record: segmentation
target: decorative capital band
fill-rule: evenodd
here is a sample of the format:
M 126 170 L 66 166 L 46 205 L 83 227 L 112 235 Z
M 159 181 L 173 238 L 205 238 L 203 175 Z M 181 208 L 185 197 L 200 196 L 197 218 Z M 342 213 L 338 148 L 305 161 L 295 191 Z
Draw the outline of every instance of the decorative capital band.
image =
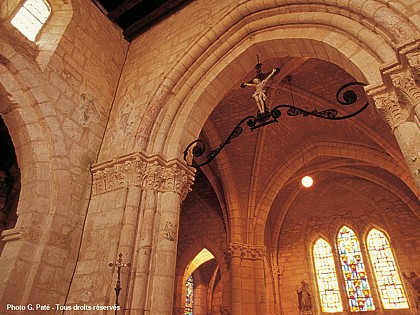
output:
M 146 157 L 143 153 L 136 152 L 110 161 L 94 165 L 91 170 L 93 175 L 92 191 L 94 195 L 99 194 L 121 188 L 132 186 L 139 186 L 145 189 L 150 189 L 163 192 L 168 191 L 177 192 L 183 200 L 187 194 L 194 179 L 193 172 L 180 161 L 176 159 L 167 161 L 157 155 Z
M 410 112 L 409 110 L 401 108 L 397 95 L 393 92 L 389 92 L 391 93 L 386 93 L 379 95 L 373 96 L 374 101 L 378 112 L 383 118 L 390 126 L 392 130 L 393 130 L 403 123 L 408 119 Z
M 235 257 L 239 257 L 243 259 L 257 260 L 258 259 L 260 260 L 264 258 L 266 254 L 266 250 L 265 246 L 261 246 L 245 244 L 237 243 L 231 243 L 227 251 L 225 253 L 227 261 L 228 260 Z
M 415 79 L 415 80 L 420 81 L 420 52 L 414 52 L 416 53 L 411 53 L 407 54 L 408 63 L 409 63 L 411 70 Z
M 411 71 L 407 70 L 404 70 L 390 75 L 393 84 L 405 100 L 408 106 L 414 108 L 420 104 L 420 90 L 417 86 Z

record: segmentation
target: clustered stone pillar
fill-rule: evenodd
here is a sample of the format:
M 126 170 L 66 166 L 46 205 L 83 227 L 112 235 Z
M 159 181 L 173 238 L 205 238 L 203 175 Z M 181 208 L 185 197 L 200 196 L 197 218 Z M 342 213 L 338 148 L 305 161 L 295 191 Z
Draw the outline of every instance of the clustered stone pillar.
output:
M 85 235 L 78 264 L 85 268 L 77 268 L 68 301 L 69 304 L 84 302 L 112 305 L 115 298 L 115 271 L 111 274 L 104 253 L 110 255 L 122 253 L 124 263 L 131 262 L 131 267 L 121 269 L 121 282 L 122 288 L 119 301 L 124 313 L 134 314 L 172 315 L 174 283 L 176 262 L 180 206 L 193 181 L 193 172 L 178 159 L 168 161 L 157 155 L 148 157 L 141 153 L 133 153 L 113 160 L 95 165 L 92 169 L 93 175 L 92 198 L 86 220 Z M 95 283 L 88 288 L 85 283 Z
M 414 53 L 404 55 L 408 58 L 407 63 L 411 66 L 406 66 L 398 64 L 388 68 L 383 71 L 383 75 L 387 84 L 375 88 L 367 93 L 373 98 L 376 107 L 379 113 L 390 126 L 396 139 L 413 178 L 418 189 L 420 189 L 420 89 L 418 84 L 420 77 L 420 53 Z
M 132 287 L 130 314 L 141 314 L 172 315 L 173 296 L 177 249 L 180 206 L 188 191 L 193 180 L 193 173 L 177 160 L 167 162 L 160 158 L 156 157 L 148 159 L 142 179 L 141 217 L 136 245 L 135 267 L 132 273 Z
M 227 260 L 231 273 L 231 314 L 266 314 L 265 295 L 264 261 L 266 251 L 264 246 L 235 243 L 231 243 L 227 253 Z

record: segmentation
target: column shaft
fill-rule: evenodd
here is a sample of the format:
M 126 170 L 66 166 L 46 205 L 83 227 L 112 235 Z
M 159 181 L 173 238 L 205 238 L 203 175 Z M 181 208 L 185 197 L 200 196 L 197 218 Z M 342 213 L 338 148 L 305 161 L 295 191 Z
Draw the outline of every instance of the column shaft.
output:
M 153 230 L 156 211 L 157 198 L 156 193 L 152 190 L 147 190 L 143 192 L 144 198 L 143 197 L 144 209 L 142 223 L 139 229 L 139 235 L 137 245 L 137 259 L 134 274 L 132 297 L 130 312 L 132 314 L 144 314 L 146 308 L 147 294 L 147 289 L 149 280 L 152 244 L 153 236 Z
M 177 193 L 170 191 L 160 193 L 156 224 L 157 228 L 155 237 L 156 241 L 154 248 L 154 267 L 153 274 L 150 285 L 150 314 L 157 315 L 168 315 L 172 314 L 174 286 L 176 262 L 179 218 L 180 202 L 180 197 Z

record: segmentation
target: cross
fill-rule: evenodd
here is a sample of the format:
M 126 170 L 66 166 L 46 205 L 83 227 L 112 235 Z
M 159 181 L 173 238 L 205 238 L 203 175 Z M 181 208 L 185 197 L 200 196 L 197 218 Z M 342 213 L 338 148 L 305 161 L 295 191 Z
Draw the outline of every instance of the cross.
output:
M 118 301 L 120 291 L 122 290 L 121 285 L 121 278 L 120 280 L 121 268 L 124 267 L 131 267 L 131 263 L 123 263 L 122 256 L 124 255 L 121 253 L 119 253 L 119 259 L 114 263 L 109 263 L 108 265 L 109 267 L 113 267 L 113 266 L 117 267 L 117 281 L 116 285 L 114 289 L 116 294 L 116 298 L 115 307 L 116 305 L 115 311 L 115 315 L 117 315 L 117 311 L 119 308 L 119 299 Z
M 257 73 L 255 78 L 249 81 L 241 83 L 241 88 L 245 88 L 247 86 L 254 86 L 256 90 L 252 96 L 255 100 L 259 110 L 258 115 L 263 115 L 268 113 L 268 109 L 266 105 L 266 98 L 267 100 L 266 91 L 264 88 L 266 83 L 273 75 L 277 74 L 281 70 L 278 68 L 274 68 L 268 75 L 261 72 L 262 65 L 259 61 L 259 56 L 257 55 L 258 62 L 255 67 Z

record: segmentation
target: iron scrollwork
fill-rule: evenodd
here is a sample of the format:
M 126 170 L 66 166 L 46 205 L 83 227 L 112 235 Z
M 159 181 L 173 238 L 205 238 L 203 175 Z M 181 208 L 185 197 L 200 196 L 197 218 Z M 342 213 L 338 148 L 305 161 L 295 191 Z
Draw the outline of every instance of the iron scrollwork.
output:
M 258 112 L 256 116 L 251 115 L 244 118 L 238 123 L 224 142 L 219 145 L 216 149 L 210 150 L 206 157 L 207 159 L 201 163 L 197 163 L 194 159 L 202 156 L 206 150 L 206 145 L 202 140 L 198 139 L 190 143 L 184 151 L 184 159 L 188 165 L 197 168 L 205 165 L 212 161 L 223 149 L 228 144 L 234 139 L 241 135 L 243 131 L 242 126 L 245 122 L 251 131 L 273 123 L 277 123 L 282 114 L 282 109 L 287 109 L 287 116 L 301 116 L 306 117 L 311 116 L 323 119 L 332 120 L 342 120 L 354 117 L 364 111 L 368 107 L 369 103 L 367 100 L 362 106 L 355 111 L 345 115 L 339 115 L 338 110 L 332 108 L 320 111 L 316 110 L 309 111 L 293 105 L 285 104 L 277 105 L 270 112 L 265 105 L 265 112 Z M 344 85 L 336 92 L 336 99 L 339 104 L 343 106 L 349 106 L 355 104 L 359 99 L 358 95 L 351 87 L 364 86 L 367 84 L 355 81 Z

